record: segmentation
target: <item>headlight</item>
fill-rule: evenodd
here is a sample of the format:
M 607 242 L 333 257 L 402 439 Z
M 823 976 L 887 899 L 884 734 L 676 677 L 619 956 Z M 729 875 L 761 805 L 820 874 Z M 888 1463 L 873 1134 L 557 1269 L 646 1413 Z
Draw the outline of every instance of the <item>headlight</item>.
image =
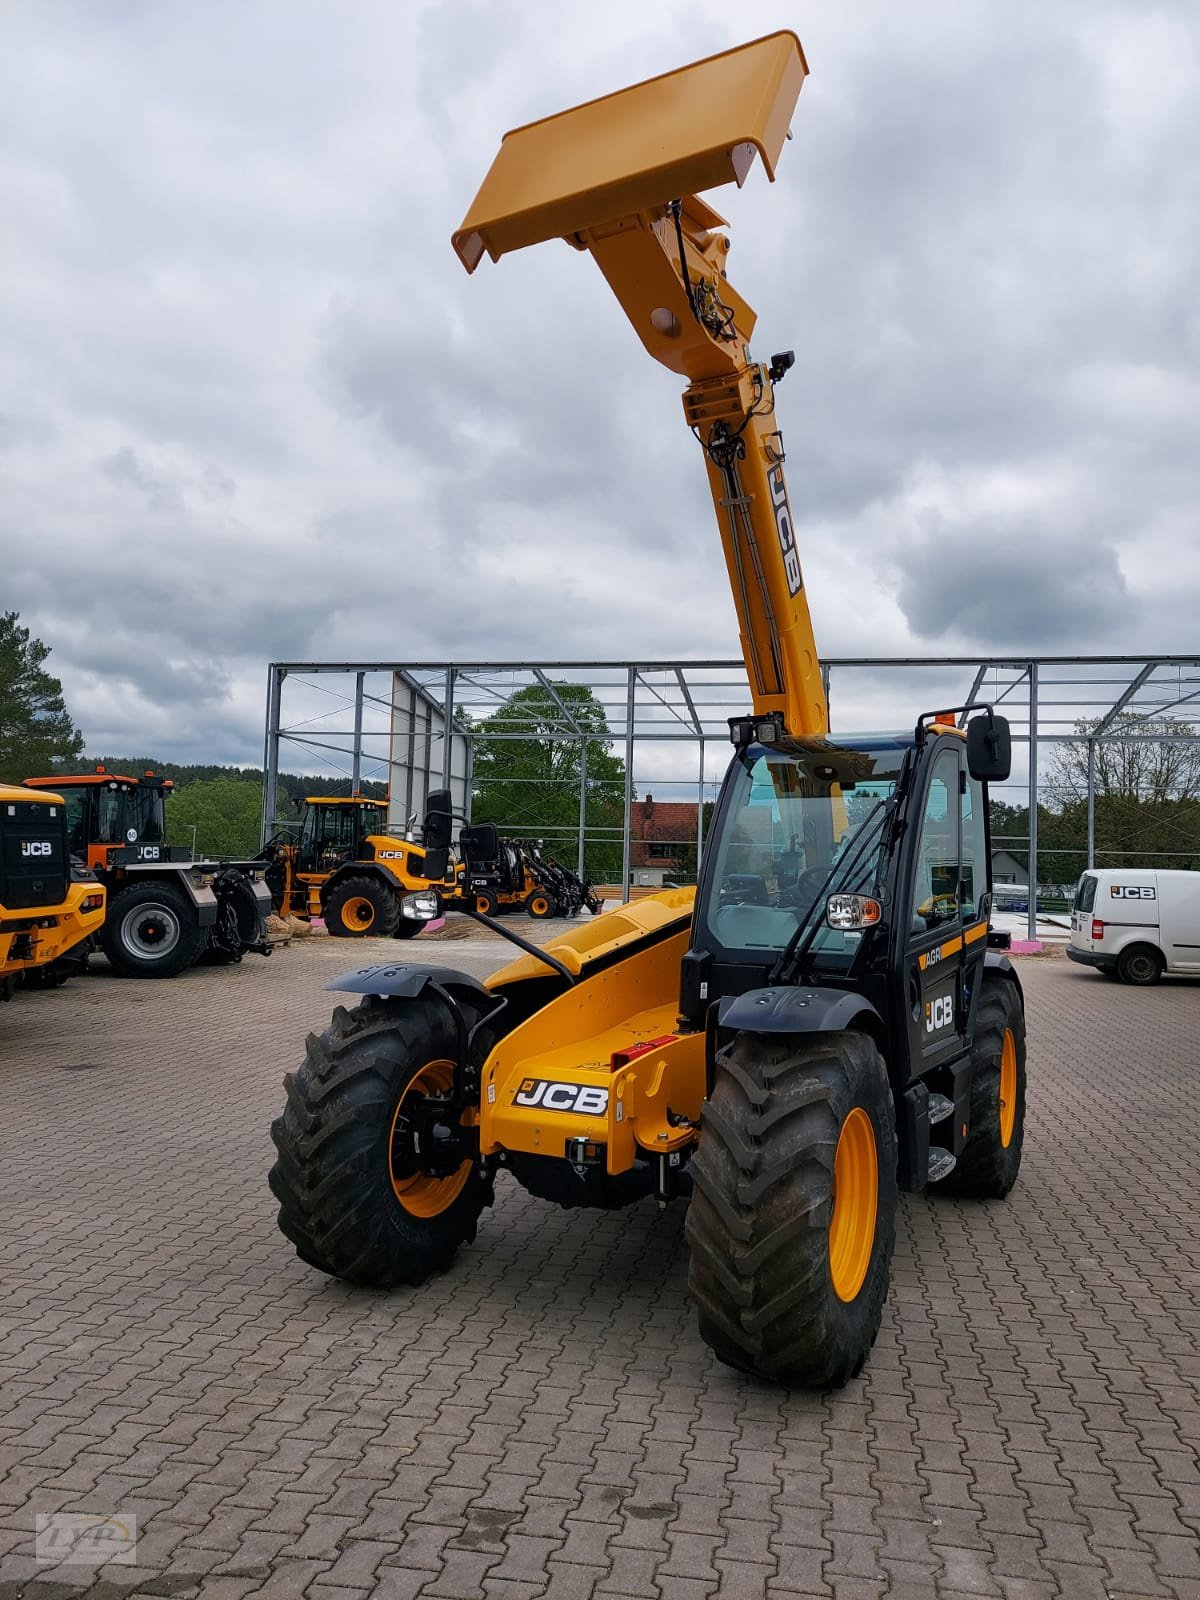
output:
M 860 930 L 878 923 L 882 916 L 882 906 L 877 899 L 861 895 L 845 894 L 836 894 L 829 897 L 826 904 L 826 919 L 831 928 L 846 931 Z
M 434 891 L 421 890 L 408 893 L 402 897 L 401 904 L 402 915 L 407 919 L 421 921 L 429 921 L 437 918 L 439 914 L 438 896 Z

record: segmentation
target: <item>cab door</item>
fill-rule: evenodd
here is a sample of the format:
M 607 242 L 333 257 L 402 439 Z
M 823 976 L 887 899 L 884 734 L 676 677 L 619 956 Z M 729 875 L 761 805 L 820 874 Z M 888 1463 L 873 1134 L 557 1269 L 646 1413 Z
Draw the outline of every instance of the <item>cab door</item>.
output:
M 964 751 L 959 740 L 947 738 L 932 753 L 908 857 L 906 904 L 901 908 L 908 924 L 901 976 L 909 1052 L 909 1077 L 918 1077 L 960 1055 L 965 1048 L 967 1022 L 964 981 L 962 839 L 966 775 Z

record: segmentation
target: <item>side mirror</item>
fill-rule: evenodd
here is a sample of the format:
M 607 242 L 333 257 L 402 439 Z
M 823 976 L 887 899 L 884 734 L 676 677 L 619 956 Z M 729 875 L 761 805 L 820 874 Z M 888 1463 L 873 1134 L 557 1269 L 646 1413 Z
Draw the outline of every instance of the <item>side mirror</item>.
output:
M 1011 735 L 1008 720 L 1002 716 L 989 712 L 971 720 L 967 726 L 967 762 L 970 775 L 977 780 L 985 782 L 1001 782 L 1007 780 L 1011 771 Z
M 460 850 L 463 858 L 469 866 L 490 864 L 498 860 L 500 853 L 500 844 L 497 829 L 493 824 L 486 823 L 464 828 L 460 834 Z

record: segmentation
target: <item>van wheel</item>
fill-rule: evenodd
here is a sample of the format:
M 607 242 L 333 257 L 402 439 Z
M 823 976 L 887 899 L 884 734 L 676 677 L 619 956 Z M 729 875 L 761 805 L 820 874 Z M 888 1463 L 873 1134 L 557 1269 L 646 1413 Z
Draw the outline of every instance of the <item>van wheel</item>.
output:
M 1126 984 L 1137 986 L 1148 986 L 1158 983 L 1162 976 L 1164 965 L 1161 954 L 1151 946 L 1136 944 L 1128 947 L 1119 954 L 1116 970 L 1119 979 Z

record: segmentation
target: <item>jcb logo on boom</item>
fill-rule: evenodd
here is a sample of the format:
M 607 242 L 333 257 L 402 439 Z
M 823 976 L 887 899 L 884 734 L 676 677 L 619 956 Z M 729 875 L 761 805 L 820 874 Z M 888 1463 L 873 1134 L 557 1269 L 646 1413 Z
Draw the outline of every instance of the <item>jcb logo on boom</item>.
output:
M 21 850 L 22 856 L 26 858 L 35 857 L 48 857 L 52 855 L 53 851 L 52 843 L 47 841 L 22 841 Z
M 524 1108 L 537 1108 L 554 1112 L 572 1112 L 586 1116 L 603 1116 L 607 1113 L 609 1090 L 600 1086 L 527 1079 L 522 1081 L 514 1097 L 514 1105 Z
M 944 995 L 926 1003 L 926 1032 L 932 1033 L 953 1025 L 954 1015 L 953 995 Z
M 778 462 L 769 469 L 768 476 L 772 499 L 773 508 L 788 586 L 789 595 L 794 596 L 803 586 L 802 574 L 794 537 L 792 519 L 782 464 Z

